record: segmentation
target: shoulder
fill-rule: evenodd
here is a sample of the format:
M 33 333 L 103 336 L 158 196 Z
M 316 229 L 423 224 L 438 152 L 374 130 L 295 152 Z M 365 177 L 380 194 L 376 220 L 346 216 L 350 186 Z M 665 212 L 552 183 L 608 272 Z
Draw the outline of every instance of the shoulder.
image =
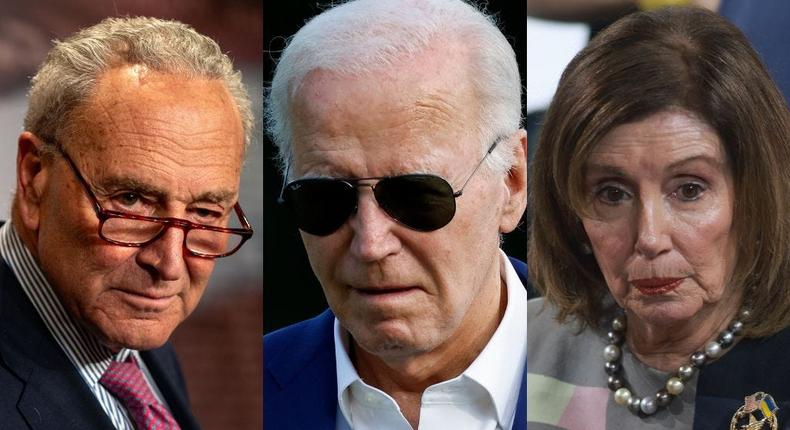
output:
M 280 384 L 295 379 L 303 368 L 317 361 L 322 363 L 332 361 L 331 366 L 334 367 L 334 315 L 330 310 L 326 311 L 314 318 L 277 330 L 265 336 L 263 344 L 264 354 L 264 365 L 266 372 Z
M 544 375 L 560 381 L 571 382 L 578 385 L 596 386 L 601 372 L 599 366 L 590 366 L 590 357 L 599 355 L 605 345 L 604 337 L 595 330 L 589 327 L 582 328 L 575 320 L 570 319 L 563 323 L 556 321 L 557 309 L 542 298 L 528 300 L 528 363 L 530 375 Z
M 333 328 L 334 324 L 334 315 L 328 310 L 316 317 L 276 331 L 264 337 L 263 353 L 264 361 L 264 427 L 282 429 L 328 428 L 335 424 L 336 400 L 336 377 Z
M 776 334 L 762 338 L 748 339 L 743 339 L 718 360 L 704 367 L 700 373 L 700 384 L 703 391 L 707 390 L 721 394 L 747 387 L 768 392 L 790 402 L 790 388 L 786 378 L 776 377 L 780 375 L 790 375 L 790 361 L 786 358 L 790 349 L 790 328 L 786 328 Z M 740 393 L 732 392 L 734 398 L 742 400 Z
M 333 331 L 334 316 L 330 310 L 326 311 L 311 319 L 300 322 L 275 331 L 264 336 L 264 348 L 266 351 L 265 361 L 276 360 L 279 355 L 295 348 L 299 349 L 304 346 L 313 345 L 324 343 L 327 339 L 332 340 L 333 336 Z
M 698 378 L 695 411 L 695 421 L 711 423 L 712 428 L 725 428 L 735 411 L 744 404 L 746 397 L 761 392 L 771 395 L 779 407 L 777 414 L 780 425 L 785 425 L 790 419 L 790 385 L 787 378 L 790 373 L 790 363 L 787 359 L 787 355 L 790 350 L 790 327 L 774 335 L 755 339 L 743 339 L 719 359 L 701 369 Z

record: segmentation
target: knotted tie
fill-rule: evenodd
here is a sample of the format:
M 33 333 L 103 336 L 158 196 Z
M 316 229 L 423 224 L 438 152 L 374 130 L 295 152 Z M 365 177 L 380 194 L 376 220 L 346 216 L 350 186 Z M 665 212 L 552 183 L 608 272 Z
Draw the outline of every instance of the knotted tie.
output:
M 130 356 L 123 362 L 113 361 L 98 382 L 114 395 L 126 408 L 135 423 L 138 430 L 180 430 L 179 426 L 166 408 L 157 400 L 147 384 L 135 358 Z

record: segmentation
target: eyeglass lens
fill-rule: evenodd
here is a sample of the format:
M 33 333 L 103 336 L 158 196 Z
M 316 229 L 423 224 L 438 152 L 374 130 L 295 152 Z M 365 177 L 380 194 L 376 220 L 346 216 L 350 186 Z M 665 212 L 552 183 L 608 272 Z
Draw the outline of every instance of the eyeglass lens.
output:
M 106 219 L 102 225 L 100 233 L 105 239 L 122 244 L 137 245 L 146 243 L 156 238 L 167 227 L 164 223 L 139 219 L 111 217 Z M 244 239 L 242 235 L 231 232 L 227 232 L 203 229 L 188 229 L 185 242 L 187 249 L 195 253 L 211 256 L 216 256 L 226 254 L 235 250 L 240 246 Z

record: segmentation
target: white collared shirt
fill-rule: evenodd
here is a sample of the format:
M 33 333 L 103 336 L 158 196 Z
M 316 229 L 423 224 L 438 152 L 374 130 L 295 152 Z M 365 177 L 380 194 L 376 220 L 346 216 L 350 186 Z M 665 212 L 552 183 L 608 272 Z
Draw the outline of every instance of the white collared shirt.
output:
M 527 296 L 525 288 L 505 254 L 500 250 L 501 267 L 505 268 L 504 278 L 508 294 L 507 306 L 502 320 L 491 338 L 479 355 L 463 373 L 453 379 L 432 385 L 424 391 L 421 401 L 419 430 L 448 429 L 481 430 L 508 430 L 512 428 L 526 360 L 527 340 Z M 413 430 L 394 399 L 386 393 L 365 383 L 360 377 L 350 359 L 348 351 L 349 336 L 335 317 L 334 327 L 338 406 L 336 430 Z

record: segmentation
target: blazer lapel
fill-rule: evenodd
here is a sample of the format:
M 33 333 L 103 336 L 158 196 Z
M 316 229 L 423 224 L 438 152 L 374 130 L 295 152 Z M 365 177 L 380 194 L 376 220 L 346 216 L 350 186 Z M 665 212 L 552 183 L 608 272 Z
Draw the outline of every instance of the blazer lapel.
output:
M 0 392 L 1 401 L 17 405 L 17 409 L 29 428 L 37 430 L 64 429 L 90 429 L 111 428 L 112 424 L 87 385 L 51 335 L 20 287 L 14 275 L 5 263 L 0 259 L 0 362 L 0 373 L 17 380 L 18 384 L 4 386 Z M 14 424 L 3 422 L 3 428 L 20 428 Z M 16 422 L 13 416 L 7 419 Z
M 264 428 L 283 429 L 334 429 L 337 409 L 337 388 L 335 362 L 333 329 L 334 315 L 328 310 L 317 317 L 294 326 L 266 336 L 264 340 Z
M 191 410 L 183 377 L 174 350 L 168 342 L 164 347 L 149 351 L 142 352 L 141 355 L 159 390 L 162 394 L 173 416 L 179 424 L 182 430 L 196 430 L 200 428 Z

